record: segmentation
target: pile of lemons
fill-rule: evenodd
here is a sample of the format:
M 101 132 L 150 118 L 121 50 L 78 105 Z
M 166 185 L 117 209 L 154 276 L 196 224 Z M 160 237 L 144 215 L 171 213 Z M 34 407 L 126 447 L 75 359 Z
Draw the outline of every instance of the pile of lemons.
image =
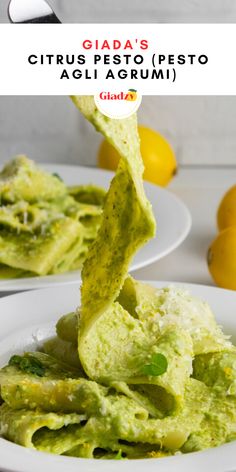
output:
M 233 290 L 236 290 L 236 185 L 235 185 L 227 191 L 220 203 L 217 214 L 217 221 L 219 233 L 213 242 L 212 242 L 208 251 L 207 259 L 209 270 L 216 284 L 221 287 Z

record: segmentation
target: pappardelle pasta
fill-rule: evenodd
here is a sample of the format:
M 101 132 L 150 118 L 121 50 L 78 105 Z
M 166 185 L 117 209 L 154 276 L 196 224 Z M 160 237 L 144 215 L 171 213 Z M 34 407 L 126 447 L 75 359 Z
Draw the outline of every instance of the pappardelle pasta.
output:
M 60 273 L 80 269 L 89 246 L 96 236 L 100 224 L 105 194 L 105 190 L 92 185 L 67 187 L 57 174 L 52 175 L 38 168 L 33 161 L 24 156 L 18 156 L 7 164 L 0 173 L 0 278 L 31 277 L 35 275 L 44 275 Z
M 0 408 L 0 429 L 3 437 L 18 444 L 44 452 L 85 458 L 122 459 L 155 458 L 200 450 L 236 439 L 236 349 L 218 326 L 208 305 L 180 288 L 169 287 L 158 290 L 135 280 L 127 273 L 129 264 L 134 254 L 155 232 L 155 223 L 150 205 L 145 196 L 142 181 L 142 168 L 135 116 L 122 120 L 111 120 L 103 116 L 96 108 L 92 97 L 74 97 L 74 101 L 83 114 L 105 135 L 121 154 L 120 163 L 105 200 L 101 225 L 84 263 L 82 271 L 81 308 L 60 318 L 56 326 L 56 336 L 45 341 L 40 352 L 30 352 L 12 356 L 8 365 L 0 370 L 0 387 L 2 404 Z

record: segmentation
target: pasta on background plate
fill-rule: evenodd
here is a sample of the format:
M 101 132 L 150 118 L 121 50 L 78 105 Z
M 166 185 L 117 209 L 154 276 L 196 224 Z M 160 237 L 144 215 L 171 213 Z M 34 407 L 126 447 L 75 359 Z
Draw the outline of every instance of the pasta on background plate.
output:
M 105 191 L 92 185 L 67 187 L 57 174 L 52 175 L 38 168 L 33 161 L 24 156 L 18 156 L 7 164 L 0 173 L 0 278 L 12 278 L 61 273 L 80 269 L 89 246 L 96 236 L 101 221 L 102 209 L 105 197 Z

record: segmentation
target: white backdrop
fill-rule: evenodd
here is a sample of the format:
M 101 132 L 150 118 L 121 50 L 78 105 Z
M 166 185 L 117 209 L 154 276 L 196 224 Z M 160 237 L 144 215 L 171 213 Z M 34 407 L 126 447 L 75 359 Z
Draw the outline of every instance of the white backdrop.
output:
M 0 97 L 0 162 L 5 161 L 17 153 L 26 153 L 31 157 L 39 162 L 80 163 L 87 165 L 95 164 L 98 145 L 101 138 L 94 130 L 80 115 L 68 97 L 58 97 Z M 176 152 L 179 163 L 187 165 L 220 165 L 227 164 L 236 165 L 236 97 L 159 97 L 144 97 L 139 112 L 139 122 L 160 131 L 171 143 Z

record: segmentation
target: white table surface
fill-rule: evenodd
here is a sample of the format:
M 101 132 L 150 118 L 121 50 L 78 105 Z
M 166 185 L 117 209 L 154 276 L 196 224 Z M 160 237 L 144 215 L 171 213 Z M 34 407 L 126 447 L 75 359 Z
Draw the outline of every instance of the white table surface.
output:
M 134 277 L 144 280 L 155 280 L 174 281 L 213 285 L 214 283 L 208 271 L 206 260 L 206 256 L 209 245 L 217 233 L 216 222 L 216 213 L 220 200 L 228 188 L 236 183 L 236 167 L 203 168 L 195 167 L 179 169 L 179 173 L 171 183 L 168 188 L 183 200 L 189 209 L 192 217 L 192 227 L 188 236 L 181 246 L 161 260 L 145 268 L 138 270 L 133 273 Z
M 142 269 L 132 272 L 134 277 L 141 280 L 156 280 L 214 285 L 213 281 L 208 271 L 206 260 L 206 256 L 209 245 L 217 233 L 216 222 L 216 213 L 220 200 L 228 188 L 236 183 L 236 167 L 201 168 L 199 167 L 180 168 L 178 174 L 167 188 L 180 197 L 189 209 L 192 217 L 192 227 L 188 236 L 184 242 L 174 251 L 169 255 L 158 261 Z M 6 293 L 1 293 L 0 297 L 10 295 L 11 291 Z

